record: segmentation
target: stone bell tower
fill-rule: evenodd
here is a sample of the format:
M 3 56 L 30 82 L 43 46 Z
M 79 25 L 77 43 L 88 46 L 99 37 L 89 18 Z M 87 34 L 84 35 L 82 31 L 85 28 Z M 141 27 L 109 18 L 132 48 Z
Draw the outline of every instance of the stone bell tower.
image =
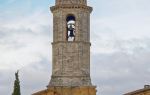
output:
M 53 12 L 53 32 L 52 53 L 52 74 L 50 82 L 48 85 L 46 90 L 41 91 L 34 94 L 32 95 L 96 95 L 96 87 L 92 85 L 90 75 L 90 45 L 91 47 L 90 38 L 90 14 L 92 11 L 92 7 L 87 6 L 87 0 L 55 0 L 55 6 L 50 7 L 52 14 Z

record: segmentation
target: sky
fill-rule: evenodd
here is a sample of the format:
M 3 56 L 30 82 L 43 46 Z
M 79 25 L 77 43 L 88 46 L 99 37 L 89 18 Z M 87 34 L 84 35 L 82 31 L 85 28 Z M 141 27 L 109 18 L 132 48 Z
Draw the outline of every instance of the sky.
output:
M 91 44 L 92 42 L 91 51 L 91 76 L 93 85 L 96 85 L 98 90 L 97 95 L 120 95 L 134 90 L 143 88 L 146 84 L 150 85 L 150 44 L 150 0 L 88 0 L 88 5 L 92 6 L 94 10 L 91 15 Z M 14 74 L 18 70 L 20 70 L 19 75 L 22 95 L 30 95 L 35 92 L 45 89 L 49 82 L 50 81 L 52 60 L 51 51 L 52 34 L 53 31 L 52 14 L 49 9 L 50 6 L 54 5 L 55 0 L 0 0 L 0 95 L 10 95 L 13 90 L 13 85 L 15 78 Z

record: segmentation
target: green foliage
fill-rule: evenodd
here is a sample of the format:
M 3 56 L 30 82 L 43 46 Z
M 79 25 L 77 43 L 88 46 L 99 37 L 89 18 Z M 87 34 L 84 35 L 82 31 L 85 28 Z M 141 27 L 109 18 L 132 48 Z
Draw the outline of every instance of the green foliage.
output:
M 15 78 L 16 78 L 14 82 L 14 89 L 12 95 L 21 95 L 20 90 L 20 85 L 19 76 L 18 75 L 19 71 L 18 70 L 15 74 Z

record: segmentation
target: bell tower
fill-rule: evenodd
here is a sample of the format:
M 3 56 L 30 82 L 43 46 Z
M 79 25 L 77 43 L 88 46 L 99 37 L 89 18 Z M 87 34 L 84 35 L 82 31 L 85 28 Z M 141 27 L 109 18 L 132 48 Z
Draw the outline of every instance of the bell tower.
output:
M 91 47 L 90 38 L 90 14 L 92 11 L 92 7 L 87 6 L 87 0 L 55 0 L 55 6 L 50 7 L 51 12 L 53 13 L 53 32 L 52 53 L 52 74 L 51 79 L 47 87 L 47 90 L 44 90 L 34 94 L 32 95 L 96 95 L 96 87 L 92 85 L 90 75 L 90 45 Z

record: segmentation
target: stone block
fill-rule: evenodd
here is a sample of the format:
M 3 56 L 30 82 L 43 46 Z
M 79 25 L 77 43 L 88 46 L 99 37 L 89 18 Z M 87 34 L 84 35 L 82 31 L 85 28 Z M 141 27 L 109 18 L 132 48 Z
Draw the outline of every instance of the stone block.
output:
M 39 92 L 32 94 L 33 95 L 96 95 L 96 87 L 94 86 L 84 86 L 86 87 L 82 86 L 84 87 L 51 87 L 45 90 L 43 90 Z

